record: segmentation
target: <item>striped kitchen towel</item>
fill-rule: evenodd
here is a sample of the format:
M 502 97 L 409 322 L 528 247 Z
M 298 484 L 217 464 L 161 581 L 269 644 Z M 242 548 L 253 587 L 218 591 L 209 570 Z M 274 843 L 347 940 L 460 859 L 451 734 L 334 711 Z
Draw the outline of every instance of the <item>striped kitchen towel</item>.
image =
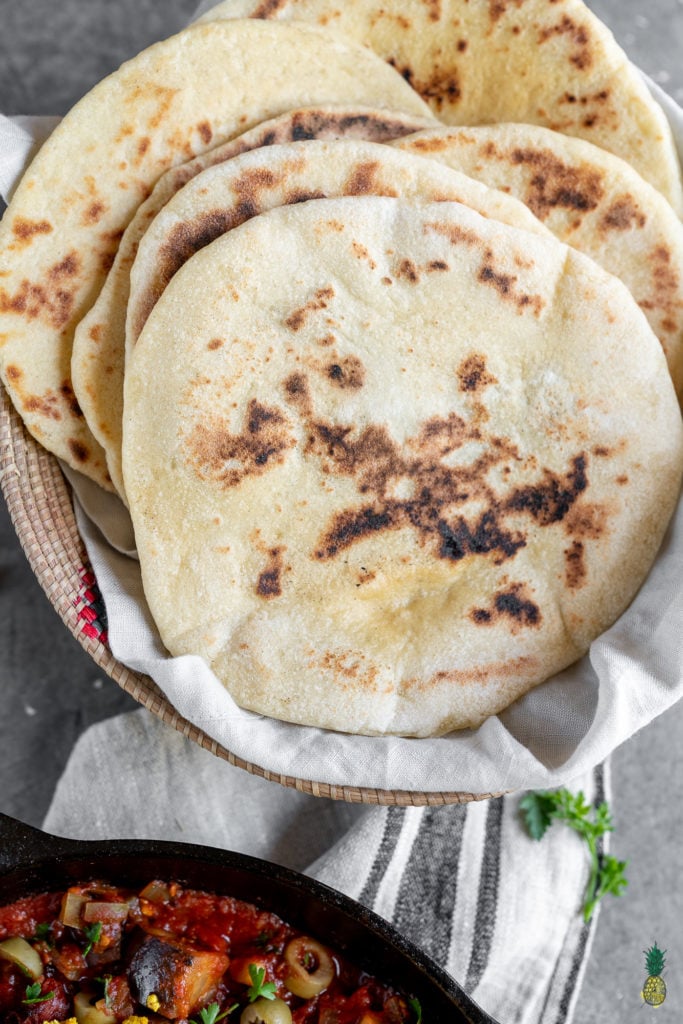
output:
M 585 923 L 579 909 L 587 880 L 586 848 L 572 835 L 551 828 L 540 844 L 530 840 L 520 820 L 518 795 L 483 802 L 436 808 L 379 808 L 352 829 L 308 870 L 317 878 L 344 891 L 378 913 L 446 969 L 485 1010 L 503 1023 L 566 1024 L 571 1020 L 596 922 Z M 606 799 L 607 768 L 601 765 L 575 784 L 594 805 Z
M 538 842 L 529 838 L 519 814 L 519 795 L 461 805 L 401 808 L 354 805 L 317 798 L 264 781 L 226 763 L 165 726 L 142 708 L 93 726 L 78 740 L 43 825 L 48 831 L 73 838 L 150 838 L 198 843 L 266 858 L 309 874 L 369 906 L 444 967 L 488 1013 L 503 1024 L 567 1024 L 571 1021 L 596 922 L 585 924 L 580 913 L 590 865 L 584 843 L 571 831 L 556 825 Z M 571 787 L 595 805 L 607 798 L 608 776 L 605 765 L 577 779 Z

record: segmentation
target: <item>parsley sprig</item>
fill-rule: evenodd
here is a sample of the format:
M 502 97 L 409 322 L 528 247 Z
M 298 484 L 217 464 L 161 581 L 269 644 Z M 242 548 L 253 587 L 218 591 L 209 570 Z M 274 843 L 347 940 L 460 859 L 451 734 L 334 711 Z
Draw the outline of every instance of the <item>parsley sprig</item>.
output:
M 94 944 L 100 941 L 102 930 L 102 923 L 98 921 L 90 925 L 86 925 L 84 929 L 85 935 L 88 941 L 82 952 L 85 958 L 91 950 Z
M 248 966 L 249 975 L 253 984 L 249 988 L 247 994 L 250 1002 L 253 1002 L 260 997 L 271 1000 L 275 999 L 276 987 L 274 982 L 264 982 L 265 974 L 265 967 L 258 967 L 253 963 Z
M 216 1024 L 231 1013 L 238 1007 L 238 1003 L 233 1004 L 220 1014 L 220 1008 L 218 1002 L 214 1002 L 200 1010 L 200 1014 L 201 1024 Z M 194 1020 L 190 1020 L 187 1024 L 199 1024 Z
M 93 979 L 103 985 L 103 996 L 105 1005 L 105 1009 L 110 1010 L 112 1006 L 112 1000 L 110 992 L 110 984 L 112 980 L 112 974 L 109 974 Z
M 624 873 L 628 862 L 619 860 L 610 855 L 599 854 L 597 847 L 599 838 L 614 829 L 608 805 L 603 801 L 596 809 L 586 802 L 583 792 L 573 794 L 565 788 L 552 791 L 537 791 L 526 794 L 520 802 L 528 830 L 532 838 L 539 841 L 554 821 L 562 821 L 579 834 L 587 844 L 591 860 L 591 869 L 584 900 L 583 913 L 585 922 L 590 919 L 599 901 L 609 893 L 618 896 L 622 894 L 628 883 Z
M 422 1020 L 422 1010 L 420 1002 L 416 997 L 411 997 L 413 998 L 409 998 L 408 1002 L 411 1008 L 415 1014 L 415 1024 L 421 1024 Z
M 56 995 L 54 990 L 47 993 L 43 994 L 41 990 L 41 985 L 38 980 L 26 986 L 25 993 L 25 997 L 22 1001 L 22 1005 L 32 1005 L 48 1001 Z

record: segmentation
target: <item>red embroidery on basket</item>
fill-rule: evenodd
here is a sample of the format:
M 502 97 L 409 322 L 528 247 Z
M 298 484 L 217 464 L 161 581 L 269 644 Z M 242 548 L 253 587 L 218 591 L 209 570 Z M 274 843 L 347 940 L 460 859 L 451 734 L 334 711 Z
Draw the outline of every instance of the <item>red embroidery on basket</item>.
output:
M 76 608 L 78 617 L 82 623 L 81 629 L 85 635 L 104 644 L 108 644 L 108 637 L 107 630 L 108 626 L 105 606 L 94 575 L 91 570 L 81 567 L 79 574 L 81 581 L 78 596 L 74 604 Z

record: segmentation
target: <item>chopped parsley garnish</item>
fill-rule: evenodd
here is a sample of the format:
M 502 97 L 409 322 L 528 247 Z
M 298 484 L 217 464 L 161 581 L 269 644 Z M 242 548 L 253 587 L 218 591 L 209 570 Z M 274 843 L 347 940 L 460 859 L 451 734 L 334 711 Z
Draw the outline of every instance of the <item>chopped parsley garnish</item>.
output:
M 103 996 L 106 1009 L 111 1009 L 112 1001 L 109 990 L 109 986 L 113 976 L 109 974 L 102 977 L 96 977 L 95 980 L 103 985 Z
M 265 974 L 265 968 L 256 966 L 255 964 L 249 964 L 248 969 L 252 984 L 249 988 L 247 993 L 250 1003 L 261 997 L 271 1000 L 275 999 L 276 985 L 272 982 L 264 982 Z
M 90 925 L 86 925 L 84 929 L 85 935 L 88 941 L 86 946 L 83 950 L 83 956 L 86 957 L 91 950 L 94 944 L 100 941 L 102 930 L 102 923 L 98 921 Z
M 238 1003 L 233 1004 L 220 1014 L 219 1011 L 220 1008 L 218 1002 L 214 1002 L 205 1007 L 200 1010 L 201 1024 L 215 1024 L 234 1011 L 238 1007 Z M 189 1024 L 197 1024 L 197 1021 L 190 1021 Z
M 40 940 L 47 940 L 50 938 L 51 930 L 51 924 L 48 922 L 44 922 L 37 925 L 35 931 L 35 939 Z
M 42 995 L 40 982 L 36 981 L 31 984 L 26 986 L 25 993 L 25 997 L 21 1003 L 25 1005 L 32 1005 L 48 1001 L 56 995 L 54 990 Z

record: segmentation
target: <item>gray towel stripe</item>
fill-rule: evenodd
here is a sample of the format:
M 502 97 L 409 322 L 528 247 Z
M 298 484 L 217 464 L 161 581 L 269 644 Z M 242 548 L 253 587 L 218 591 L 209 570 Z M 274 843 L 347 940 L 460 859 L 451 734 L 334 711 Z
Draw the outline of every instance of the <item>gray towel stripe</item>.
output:
M 449 807 L 429 808 L 425 812 L 420 830 L 412 847 L 399 889 L 393 923 L 402 932 L 440 964 L 445 964 L 449 950 L 456 896 L 458 865 L 467 810 L 466 805 L 454 805 Z
M 405 809 L 397 807 L 389 807 L 385 818 L 384 829 L 375 859 L 359 897 L 359 902 L 372 909 L 377 896 L 380 884 L 387 870 L 397 845 L 404 819 Z
M 556 1019 L 556 1024 L 562 1024 L 566 1021 L 569 1009 L 583 961 L 593 922 L 583 923 L 579 936 L 578 943 L 560 1002 Z
M 606 799 L 605 788 L 605 780 L 604 765 L 600 764 L 594 770 L 594 778 L 595 792 L 593 801 L 593 805 L 596 807 Z M 604 851 L 604 837 L 599 837 L 597 844 L 598 855 L 602 855 Z
M 591 930 L 594 926 L 595 920 L 583 924 L 579 936 L 578 942 L 559 1004 L 556 1024 L 565 1024 L 578 978 L 583 962 Z M 605 800 L 605 786 L 604 767 L 601 763 L 594 770 L 593 778 L 595 786 L 593 804 L 596 807 Z M 597 846 L 599 855 L 603 852 L 604 844 L 601 837 L 598 841 Z
M 488 963 L 495 929 L 500 867 L 501 840 L 504 804 L 503 797 L 488 801 L 487 816 L 476 915 L 473 933 L 476 937 L 476 941 L 473 945 L 464 987 L 467 992 L 472 992 L 481 979 Z

